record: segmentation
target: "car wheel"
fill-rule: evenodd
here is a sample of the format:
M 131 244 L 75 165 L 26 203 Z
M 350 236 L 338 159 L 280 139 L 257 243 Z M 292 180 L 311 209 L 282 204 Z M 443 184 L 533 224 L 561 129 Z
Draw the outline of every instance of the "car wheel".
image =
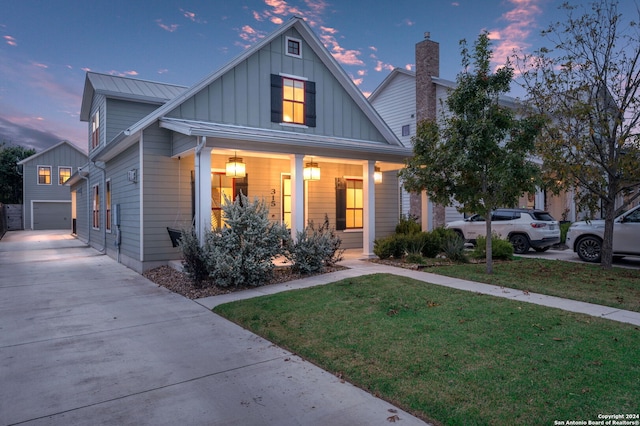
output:
M 545 252 L 550 249 L 550 246 L 546 246 L 548 247 L 534 247 L 534 250 L 537 252 Z
M 602 244 L 600 239 L 596 237 L 590 236 L 586 236 L 578 241 L 576 245 L 576 252 L 582 261 L 595 263 L 600 262 L 601 256 L 601 246 Z
M 519 254 L 523 254 L 529 251 L 530 245 L 528 239 L 525 235 L 519 234 L 515 234 L 510 237 L 509 240 L 512 245 L 514 249 L 514 253 Z

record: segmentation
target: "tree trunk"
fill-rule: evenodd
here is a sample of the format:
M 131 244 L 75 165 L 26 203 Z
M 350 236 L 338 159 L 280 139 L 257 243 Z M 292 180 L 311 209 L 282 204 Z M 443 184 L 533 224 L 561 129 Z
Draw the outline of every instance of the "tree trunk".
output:
M 604 205 L 604 215 L 605 223 L 603 239 L 601 250 L 601 269 L 612 269 L 613 253 L 613 233 L 615 214 L 615 201 L 611 201 L 607 200 Z
M 489 211 L 485 219 L 486 229 L 486 274 L 493 274 L 492 249 L 492 220 L 491 222 L 492 215 L 492 211 Z

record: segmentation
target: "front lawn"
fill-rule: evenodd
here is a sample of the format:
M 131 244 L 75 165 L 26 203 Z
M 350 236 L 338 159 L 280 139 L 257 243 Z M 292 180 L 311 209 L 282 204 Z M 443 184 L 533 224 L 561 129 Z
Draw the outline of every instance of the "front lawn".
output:
M 554 424 L 554 420 L 597 420 L 600 413 L 640 413 L 640 363 L 638 359 L 640 332 L 637 327 L 536 305 L 451 289 L 393 275 L 379 274 L 343 280 L 333 284 L 241 301 L 215 307 L 216 312 L 279 345 L 422 418 L 452 425 L 490 424 L 495 425 L 532 424 Z
M 512 261 L 494 263 L 493 275 L 486 274 L 486 264 L 463 264 L 447 266 L 435 266 L 424 271 L 458 278 L 560 297 L 640 312 L 640 271 L 622 268 L 614 268 L 610 270 L 603 270 L 597 265 L 532 258 L 517 258 Z

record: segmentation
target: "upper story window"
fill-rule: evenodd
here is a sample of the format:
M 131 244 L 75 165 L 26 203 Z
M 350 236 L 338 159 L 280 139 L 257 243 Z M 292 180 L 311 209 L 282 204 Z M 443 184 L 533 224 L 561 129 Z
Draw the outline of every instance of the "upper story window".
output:
M 302 57 L 301 46 L 301 41 L 298 39 L 293 38 L 289 37 L 286 37 L 286 49 L 285 51 L 288 56 L 292 56 L 300 58 Z
M 283 122 L 299 124 L 304 124 L 305 89 L 304 88 L 305 82 L 289 78 L 283 78 Z
M 99 116 L 99 112 L 97 112 L 92 116 L 91 123 L 91 149 L 95 148 L 99 145 L 100 141 L 99 136 L 100 121 Z
M 402 128 L 402 136 L 409 136 L 410 134 L 410 125 L 403 125 Z
M 38 173 L 38 184 L 45 185 L 51 185 L 51 166 L 39 166 L 37 167 Z
M 302 125 L 310 127 L 316 127 L 316 94 L 315 83 L 307 80 L 302 77 L 298 77 L 287 75 L 279 75 L 271 74 L 271 121 L 283 124 Z
M 92 190 L 93 194 L 92 215 L 92 229 L 100 229 L 100 196 L 99 185 L 94 185 Z
M 59 172 L 59 185 L 63 185 L 70 177 L 72 173 L 72 168 L 70 167 L 66 167 L 62 166 L 58 168 Z

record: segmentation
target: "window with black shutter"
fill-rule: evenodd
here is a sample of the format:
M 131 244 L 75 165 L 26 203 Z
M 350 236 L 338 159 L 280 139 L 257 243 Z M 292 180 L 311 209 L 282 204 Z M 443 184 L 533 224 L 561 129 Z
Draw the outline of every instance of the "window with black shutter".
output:
M 316 127 L 316 87 L 315 82 L 308 81 L 291 77 L 271 74 L 271 122 L 305 125 L 309 127 Z

